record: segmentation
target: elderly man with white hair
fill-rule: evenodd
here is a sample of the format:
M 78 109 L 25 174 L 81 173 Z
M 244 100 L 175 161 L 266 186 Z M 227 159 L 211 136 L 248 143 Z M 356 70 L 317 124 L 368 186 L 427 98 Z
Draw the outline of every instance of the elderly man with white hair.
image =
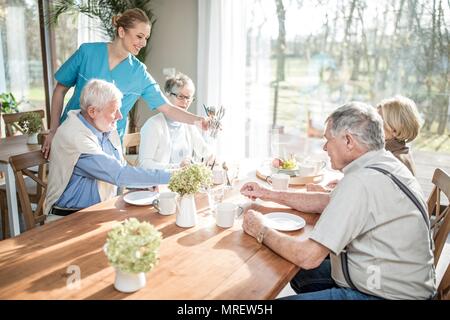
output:
M 50 157 L 48 183 L 45 213 L 64 216 L 113 197 L 117 194 L 117 186 L 148 187 L 152 185 L 169 183 L 170 173 L 164 170 L 154 170 L 132 167 L 127 165 L 122 156 L 120 140 L 116 129 L 117 121 L 123 119 L 120 110 L 122 94 L 114 84 L 102 80 L 91 79 L 83 90 L 80 99 L 80 109 L 68 112 L 68 118 L 58 129 L 52 141 L 52 151 Z
M 326 141 L 324 147 L 330 158 L 332 168 L 343 172 L 344 176 L 332 193 L 273 191 L 254 183 L 245 184 L 241 190 L 242 194 L 251 198 L 277 202 L 300 211 L 321 214 L 308 238 L 290 236 L 265 226 L 262 214 L 251 210 L 244 215 L 243 229 L 250 235 L 302 269 L 290 283 L 297 294 L 286 299 L 430 299 L 436 291 L 435 274 L 433 262 L 433 241 L 430 235 L 426 203 L 418 182 L 407 168 L 389 152 L 384 149 L 383 121 L 374 108 L 363 103 L 351 102 L 337 109 L 328 117 L 324 136 Z

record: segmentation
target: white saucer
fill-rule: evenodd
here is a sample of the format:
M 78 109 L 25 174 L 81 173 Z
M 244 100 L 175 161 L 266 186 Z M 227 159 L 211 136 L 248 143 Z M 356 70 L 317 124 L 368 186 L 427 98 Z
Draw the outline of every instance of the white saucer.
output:
M 289 213 L 283 212 L 273 212 L 268 214 L 264 215 L 265 221 L 265 226 L 281 231 L 291 231 L 298 230 L 304 227 L 306 223 L 304 219 L 298 216 Z
M 123 198 L 124 201 L 129 204 L 133 205 L 142 206 L 151 205 L 154 200 L 158 198 L 159 194 L 160 193 L 148 191 L 138 191 L 136 192 L 131 192 L 126 194 Z

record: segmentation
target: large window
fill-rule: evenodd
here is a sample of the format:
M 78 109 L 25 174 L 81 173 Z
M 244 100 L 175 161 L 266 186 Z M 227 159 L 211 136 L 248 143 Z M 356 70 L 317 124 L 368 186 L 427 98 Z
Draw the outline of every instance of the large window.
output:
M 310 127 L 321 130 L 325 115 L 341 104 L 351 100 L 361 100 L 375 105 L 382 99 L 399 93 L 415 100 L 424 120 L 422 133 L 415 143 L 418 148 L 425 148 L 450 153 L 449 133 L 450 127 L 449 93 L 450 67 L 449 63 L 450 51 L 450 3 L 443 0 L 418 0 L 414 1 L 394 0 L 351 0 L 347 1 L 337 0 L 253 0 L 247 35 L 247 76 L 249 88 L 260 82 L 262 77 L 269 77 L 266 88 L 270 98 L 271 124 L 285 131 L 304 132 Z M 255 96 L 249 90 L 248 100 L 250 105 Z
M 37 0 L 0 0 L 0 93 L 12 92 L 17 100 L 21 102 L 19 106 L 19 111 L 25 111 L 30 109 L 45 108 L 45 97 L 42 56 L 41 55 L 41 45 L 39 29 L 39 21 Z

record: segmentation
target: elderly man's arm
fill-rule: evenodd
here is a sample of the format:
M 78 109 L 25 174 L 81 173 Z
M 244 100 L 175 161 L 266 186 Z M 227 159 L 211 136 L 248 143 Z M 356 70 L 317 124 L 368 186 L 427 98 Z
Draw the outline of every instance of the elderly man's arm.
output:
M 264 229 L 263 218 L 262 214 L 253 210 L 249 210 L 244 217 L 243 228 L 246 233 L 256 238 L 263 232 L 263 243 L 281 256 L 303 269 L 312 269 L 318 267 L 328 255 L 330 251 L 328 248 L 313 240 L 290 236 L 269 228 Z
M 145 169 L 122 164 L 119 160 L 105 153 L 103 154 L 82 154 L 75 166 L 74 174 L 80 175 L 107 182 L 119 186 L 147 187 L 153 184 L 167 184 L 170 178 L 170 172 L 165 170 L 153 169 Z
M 270 201 L 285 205 L 298 211 L 316 213 L 321 213 L 328 204 L 331 196 L 327 193 L 317 192 L 304 192 L 278 191 L 270 190 L 254 182 L 248 182 L 241 189 L 241 193 L 253 200 L 259 198 L 265 201 Z

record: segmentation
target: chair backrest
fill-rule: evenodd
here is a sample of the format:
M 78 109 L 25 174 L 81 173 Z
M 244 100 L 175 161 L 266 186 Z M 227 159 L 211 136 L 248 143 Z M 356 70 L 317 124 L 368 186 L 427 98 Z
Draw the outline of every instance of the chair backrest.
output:
M 449 264 L 438 286 L 436 298 L 440 300 L 450 300 L 450 264 Z
M 41 150 L 31 152 L 10 157 L 9 160 L 15 176 L 18 195 L 25 222 L 25 231 L 35 227 L 37 223 L 43 225 L 46 217 L 43 212 L 47 186 L 46 179 L 46 166 L 48 161 L 44 158 Z M 28 195 L 26 184 L 24 179 L 24 175 L 29 177 L 37 183 L 37 206 L 35 210 L 32 209 L 29 193 Z M 38 166 L 37 174 L 28 168 Z
M 434 260 L 435 266 L 437 266 L 450 232 L 450 214 L 448 214 L 450 210 L 450 204 L 444 205 L 441 202 L 442 193 L 447 199 L 448 204 L 450 200 L 450 176 L 438 167 L 434 172 L 432 180 L 434 187 L 428 201 L 428 207 L 435 246 L 434 255 Z M 445 272 L 438 286 L 437 299 L 450 299 L 450 265 L 444 267 Z M 446 262 L 444 258 L 443 263 Z
M 44 120 L 45 114 L 44 110 L 32 110 L 34 111 L 18 112 L 19 113 L 3 114 L 2 116 L 5 123 L 5 132 L 7 137 L 12 136 L 16 133 L 14 132 L 19 132 L 23 133 L 23 131 L 18 125 L 20 118 L 24 115 L 32 113 L 36 113 L 41 117 L 42 123 L 42 128 L 44 131 L 45 125 Z
M 435 244 L 435 265 L 437 265 L 439 258 L 448 236 L 450 228 L 450 224 L 448 212 L 450 211 L 450 205 L 441 205 L 441 193 L 447 198 L 447 204 L 450 200 L 450 176 L 441 169 L 437 168 L 434 173 L 432 180 L 434 187 L 432 192 L 428 200 L 428 210 L 430 215 L 431 227 Z
M 128 163 L 129 164 L 134 166 L 137 164 L 137 160 L 138 148 L 140 144 L 140 133 L 138 132 L 136 133 L 125 134 L 123 140 L 123 149 L 124 157 Z M 134 148 L 134 150 L 131 149 Z M 133 152 L 135 153 L 130 153 Z

